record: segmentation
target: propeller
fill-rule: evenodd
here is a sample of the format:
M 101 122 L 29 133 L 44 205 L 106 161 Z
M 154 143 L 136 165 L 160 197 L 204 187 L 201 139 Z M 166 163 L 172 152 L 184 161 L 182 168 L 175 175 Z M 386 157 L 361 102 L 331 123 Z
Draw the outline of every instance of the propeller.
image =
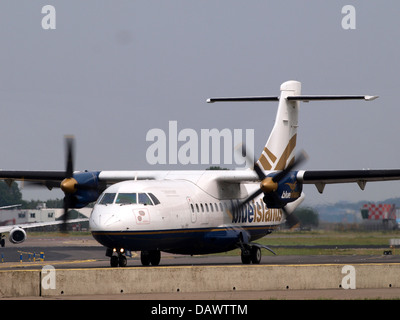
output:
M 74 146 L 75 142 L 73 136 L 65 136 L 65 153 L 66 157 L 65 166 L 65 171 L 56 171 L 52 172 L 42 171 L 38 172 L 24 171 L 18 171 L 17 173 L 24 182 L 24 186 L 39 187 L 45 186 L 50 190 L 54 188 L 60 188 L 64 193 L 63 209 L 64 209 L 62 218 L 61 231 L 66 231 L 69 208 L 80 208 L 97 199 L 100 194 L 106 187 L 105 182 L 98 182 L 98 176 L 99 172 L 92 171 L 92 172 L 87 171 L 76 173 L 74 178 Z M 12 175 L 16 176 L 16 172 Z
M 292 213 L 289 213 L 285 207 L 286 203 L 283 202 L 277 192 L 276 192 L 279 186 L 279 182 L 283 179 L 296 167 L 307 159 L 307 155 L 303 150 L 299 155 L 295 157 L 295 161 L 293 161 L 283 170 L 278 173 L 272 177 L 266 176 L 264 172 L 257 162 L 249 157 L 248 153 L 246 152 L 245 145 L 242 145 L 242 155 L 246 154 L 245 155 L 248 159 L 254 163 L 253 169 L 256 173 L 260 181 L 260 187 L 243 201 L 237 205 L 236 210 L 240 211 L 239 210 L 248 203 L 263 193 L 264 195 L 263 201 L 268 205 L 272 203 L 278 208 L 282 209 L 283 213 L 290 228 L 292 228 L 300 223 L 299 219 Z
M 65 195 L 64 200 L 64 205 L 63 222 L 60 229 L 63 233 L 67 231 L 67 227 L 68 213 L 70 207 L 71 209 L 73 202 L 73 193 L 77 191 L 78 182 L 73 178 L 74 166 L 74 136 L 66 136 L 65 138 L 66 160 L 66 164 L 65 179 L 62 181 L 60 186 Z
M 92 183 L 78 182 L 74 177 L 74 148 L 75 142 L 73 136 L 65 136 L 66 162 L 65 178 L 62 181 L 59 186 L 65 195 L 63 208 L 64 206 L 63 222 L 61 226 L 61 231 L 66 231 L 67 222 L 68 218 L 68 213 L 70 208 L 75 208 L 77 199 L 76 200 L 76 195 L 77 191 L 90 191 L 96 193 L 95 198 L 97 199 L 98 195 L 97 193 L 105 189 L 104 183 L 102 184 L 96 183 Z

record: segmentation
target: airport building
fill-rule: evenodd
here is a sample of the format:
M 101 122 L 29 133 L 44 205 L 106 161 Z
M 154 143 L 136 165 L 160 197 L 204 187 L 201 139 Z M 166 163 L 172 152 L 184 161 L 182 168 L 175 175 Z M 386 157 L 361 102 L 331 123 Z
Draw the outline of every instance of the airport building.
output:
M 363 224 L 366 229 L 373 230 L 390 230 L 397 229 L 399 225 L 400 211 L 395 204 L 379 204 L 369 203 L 364 205 L 361 209 L 361 213 L 363 220 Z
M 60 208 L 46 208 L 45 202 L 35 209 L 21 209 L 17 207 L 16 208 L 0 210 L 0 226 L 17 224 L 17 225 L 30 223 L 41 222 L 50 222 L 62 219 L 64 213 L 64 209 Z M 70 210 L 69 215 L 69 219 L 82 218 L 89 218 L 92 208 L 84 208 L 78 209 Z M 88 228 L 88 223 L 80 223 L 79 226 L 72 226 L 73 229 L 77 229 L 82 230 Z

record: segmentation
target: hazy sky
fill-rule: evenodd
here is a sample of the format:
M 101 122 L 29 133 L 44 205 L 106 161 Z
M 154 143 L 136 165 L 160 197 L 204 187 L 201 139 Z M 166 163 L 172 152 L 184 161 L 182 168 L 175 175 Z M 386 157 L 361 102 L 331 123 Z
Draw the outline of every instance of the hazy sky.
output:
M 149 165 L 145 152 L 152 143 L 145 140 L 148 131 L 158 127 L 168 133 L 168 121 L 177 120 L 178 129 L 191 128 L 200 134 L 200 129 L 253 129 L 255 136 L 254 146 L 257 157 L 262 150 L 274 122 L 277 103 L 206 104 L 206 99 L 213 96 L 278 95 L 280 84 L 288 79 L 302 81 L 302 94 L 363 94 L 380 95 L 379 99 L 372 102 L 315 102 L 301 105 L 297 148 L 306 150 L 310 158 L 303 168 L 310 169 L 400 168 L 398 139 L 400 110 L 398 106 L 400 43 L 400 2 L 393 0 L 378 1 L 262 0 L 257 1 L 219 0 L 110 1 L 102 0 L 73 1 L 1 0 L 0 5 L 0 169 L 59 170 L 64 168 L 64 134 L 74 134 L 76 139 L 76 169 L 102 170 L 137 169 L 204 169 L 207 165 Z M 400 182 L 369 183 L 363 192 L 355 185 L 327 186 L 323 195 L 319 195 L 314 186 L 306 186 L 307 203 L 320 203 L 344 200 L 381 200 L 400 195 Z M 41 21 L 47 15 L 41 11 L 45 5 L 52 5 L 56 11 L 56 29 L 43 30 Z M 344 5 L 354 5 L 357 28 L 348 30 L 342 27 Z M 59 193 L 47 192 L 50 199 Z M 26 191 L 26 198 L 35 197 Z

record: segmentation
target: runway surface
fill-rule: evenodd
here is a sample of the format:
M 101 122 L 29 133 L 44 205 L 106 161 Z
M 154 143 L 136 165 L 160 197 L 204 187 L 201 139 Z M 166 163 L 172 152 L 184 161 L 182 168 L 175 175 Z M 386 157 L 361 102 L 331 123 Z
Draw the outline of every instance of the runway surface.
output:
M 6 247 L 0 249 L 0 270 L 25 269 L 37 269 L 42 267 L 43 265 L 50 264 L 57 268 L 110 268 L 109 258 L 105 256 L 105 248 L 98 244 L 91 236 L 73 237 L 40 237 L 36 236 L 27 239 L 24 243 L 16 245 L 11 244 L 7 240 Z M 373 256 L 369 255 L 365 256 L 355 255 L 314 255 L 310 256 L 298 255 L 273 255 L 265 250 L 260 264 L 270 265 L 291 264 L 348 264 L 371 263 L 400 263 L 400 255 L 384 255 L 383 252 L 388 248 L 382 248 L 382 254 Z M 160 265 L 165 266 L 212 265 L 234 265 L 241 264 L 241 260 L 239 255 L 216 255 L 194 256 L 175 255 L 162 253 Z M 142 267 L 139 257 L 139 253 L 132 253 L 132 258 L 128 258 L 128 267 Z M 44 261 L 40 261 L 40 253 L 44 252 Z
M 90 236 L 58 237 L 46 237 L 34 236 L 29 238 L 22 244 L 14 245 L 6 241 L 6 247 L 0 249 L 0 271 L 11 270 L 25 270 L 40 269 L 45 265 L 51 265 L 58 269 L 66 268 L 70 269 L 79 268 L 110 268 L 109 258 L 105 256 L 105 248 L 100 245 Z M 216 292 L 180 293 L 153 293 L 139 294 L 103 295 L 65 296 L 54 299 L 105 300 L 241 300 L 271 300 L 340 299 L 400 299 L 400 288 L 383 288 L 379 289 L 367 289 L 347 290 L 339 289 L 317 290 L 295 290 Z M 266 265 L 329 264 L 341 264 L 400 263 L 400 254 L 386 255 L 383 252 L 389 248 L 381 248 L 382 254 L 372 256 L 348 255 L 314 255 L 310 256 L 296 255 L 273 255 L 263 250 L 262 264 Z M 185 256 L 162 253 L 160 266 L 174 266 L 241 265 L 240 255 L 223 255 Z M 128 258 L 128 268 L 142 267 L 138 254 L 136 252 L 132 258 Z M 12 299 L 53 299 L 40 297 L 24 297 Z M 40 261 L 40 252 L 44 252 L 44 261 Z M 36 261 L 33 261 L 33 253 L 36 253 Z

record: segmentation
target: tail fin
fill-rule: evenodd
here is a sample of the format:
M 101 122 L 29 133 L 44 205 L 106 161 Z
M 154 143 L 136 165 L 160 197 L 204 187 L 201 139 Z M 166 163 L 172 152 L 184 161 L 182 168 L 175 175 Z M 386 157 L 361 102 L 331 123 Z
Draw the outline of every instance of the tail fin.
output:
M 361 100 L 370 101 L 375 100 L 379 96 L 361 95 L 301 95 L 301 83 L 297 81 L 287 81 L 282 84 L 280 88 L 281 92 L 280 97 L 270 96 L 246 97 L 222 98 L 211 98 L 206 101 L 209 103 L 217 102 L 250 101 L 279 101 L 278 109 L 274 126 L 267 142 L 260 157 L 257 162 L 265 170 L 283 170 L 294 161 L 294 157 L 297 137 L 298 120 L 299 102 L 335 100 Z
M 260 157 L 258 160 L 258 164 L 265 170 L 282 170 L 294 160 L 294 156 L 297 138 L 298 116 L 299 103 L 297 100 L 293 101 L 288 101 L 287 96 L 301 96 L 301 83 L 297 81 L 288 81 L 283 83 L 280 88 L 281 92 L 278 109 L 274 126 L 268 140 Z

